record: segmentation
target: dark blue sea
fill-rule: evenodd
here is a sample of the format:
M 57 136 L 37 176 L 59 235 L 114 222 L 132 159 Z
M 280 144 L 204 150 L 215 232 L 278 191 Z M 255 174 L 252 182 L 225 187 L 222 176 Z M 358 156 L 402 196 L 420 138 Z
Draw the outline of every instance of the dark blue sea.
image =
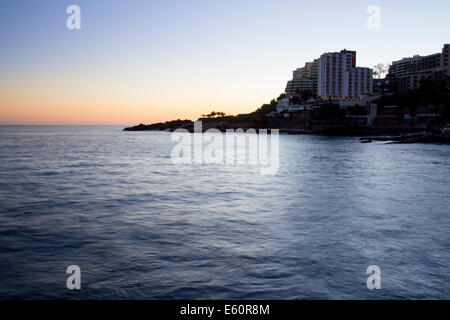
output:
M 250 165 L 176 165 L 171 162 L 171 151 L 175 143 L 167 132 L 123 132 L 120 127 L 37 127 L 1 126 L 0 131 L 0 299 L 446 299 L 450 298 L 450 146 L 435 144 L 360 144 L 358 138 L 280 135 L 280 168 L 277 175 L 266 176 Z M 68 291 L 66 267 L 77 264 L 81 269 L 81 290 Z M 376 265 L 381 268 L 381 290 L 367 289 L 367 266 Z

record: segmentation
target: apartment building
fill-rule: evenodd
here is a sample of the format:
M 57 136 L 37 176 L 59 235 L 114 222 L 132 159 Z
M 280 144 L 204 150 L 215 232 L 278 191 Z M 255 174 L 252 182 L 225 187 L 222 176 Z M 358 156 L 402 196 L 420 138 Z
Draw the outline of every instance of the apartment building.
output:
M 442 50 L 441 59 L 441 68 L 445 71 L 447 76 L 450 76 L 450 57 L 449 53 L 450 49 L 450 44 L 445 44 Z
M 336 53 L 325 53 L 319 58 L 318 75 L 318 96 L 326 98 L 335 98 L 344 96 L 343 87 L 343 82 L 344 72 L 351 70 L 352 61 L 353 57 L 351 53 L 334 52 Z
M 341 98 L 355 98 L 373 93 L 373 73 L 372 69 L 366 68 L 356 68 L 356 51 L 350 51 L 345 49 L 340 52 L 328 53 L 323 54 L 319 59 L 318 76 L 318 95 L 323 98 L 328 99 Z
M 315 94 L 317 94 L 317 90 L 318 76 L 317 77 L 318 69 L 318 61 L 317 59 L 312 62 L 307 62 L 304 67 L 293 71 L 293 80 L 288 81 L 285 92 L 289 94 L 308 92 Z
M 373 93 L 373 70 L 369 68 L 355 67 L 357 68 L 352 68 L 344 73 L 343 82 L 343 96 L 350 98 L 357 98 L 363 96 L 369 95 Z
M 389 70 L 388 78 L 397 84 L 398 90 L 401 91 L 419 89 L 421 82 L 426 79 L 431 79 L 435 80 L 445 78 L 446 76 L 450 76 L 449 61 L 449 44 L 445 44 L 442 50 L 442 53 L 437 53 L 425 56 L 416 55 L 412 57 L 405 58 L 393 62 Z

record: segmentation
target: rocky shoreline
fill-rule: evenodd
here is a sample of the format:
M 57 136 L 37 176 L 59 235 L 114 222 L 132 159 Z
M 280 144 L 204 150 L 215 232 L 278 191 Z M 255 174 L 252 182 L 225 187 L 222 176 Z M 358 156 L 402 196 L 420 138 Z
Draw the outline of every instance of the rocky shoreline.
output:
M 148 125 L 140 124 L 136 126 L 124 128 L 123 131 L 165 131 L 172 132 L 178 129 L 184 129 L 190 132 L 194 132 L 194 122 L 190 120 L 175 120 L 162 123 L 157 123 Z M 252 128 L 260 128 L 260 126 L 253 126 L 249 123 L 239 122 L 234 123 L 230 123 L 229 119 L 230 117 L 225 117 L 218 119 L 199 119 L 199 121 L 202 121 L 202 132 L 206 131 L 210 129 L 216 129 L 222 132 L 224 132 L 229 129 L 242 129 L 246 130 Z
M 387 141 L 395 143 L 450 143 L 450 135 L 444 133 L 435 131 L 431 132 L 424 130 L 424 128 L 378 127 L 356 126 L 328 125 L 314 125 L 298 127 L 271 128 L 252 126 L 251 123 L 239 122 L 230 122 L 230 116 L 218 119 L 199 119 L 202 123 L 202 133 L 210 129 L 215 129 L 224 132 L 227 130 L 247 129 L 254 128 L 257 132 L 261 129 L 278 129 L 281 134 L 302 135 L 317 135 L 340 136 L 359 136 L 362 143 L 370 143 L 374 141 Z M 151 125 L 140 124 L 122 129 L 125 131 L 161 131 L 172 132 L 178 129 L 183 129 L 189 132 L 194 132 L 194 122 L 190 120 L 175 120 L 162 123 L 149 124 Z

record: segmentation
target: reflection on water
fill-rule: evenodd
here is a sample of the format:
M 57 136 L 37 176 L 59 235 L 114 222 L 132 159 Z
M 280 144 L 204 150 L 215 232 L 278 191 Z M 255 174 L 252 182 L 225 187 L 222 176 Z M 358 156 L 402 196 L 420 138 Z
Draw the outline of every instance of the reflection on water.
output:
M 296 299 L 448 298 L 450 294 L 450 187 L 450 147 L 445 145 L 406 145 L 360 144 L 357 139 L 308 136 L 280 136 L 280 170 L 276 176 L 263 176 L 252 166 L 196 165 L 173 165 L 170 160 L 171 146 L 170 133 L 148 132 L 124 133 L 117 127 L 0 127 L 0 299 L 21 298 L 42 298 L 221 299 Z M 65 269 L 72 264 L 80 265 L 82 273 L 82 290 L 78 292 L 67 291 Z M 382 290 L 372 292 L 366 288 L 367 267 L 374 264 L 380 266 L 382 273 Z

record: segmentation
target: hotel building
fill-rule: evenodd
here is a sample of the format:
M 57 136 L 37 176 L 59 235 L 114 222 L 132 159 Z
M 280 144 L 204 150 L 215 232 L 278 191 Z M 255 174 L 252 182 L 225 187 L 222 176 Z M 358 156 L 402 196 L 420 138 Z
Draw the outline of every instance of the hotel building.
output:
M 437 53 L 425 56 L 416 55 L 416 56 L 405 58 L 393 62 L 389 70 L 388 78 L 397 84 L 399 91 L 412 90 L 420 88 L 421 81 L 426 79 L 437 80 L 450 76 L 449 61 L 449 44 L 445 44 L 442 50 L 442 53 Z
M 325 99 L 346 98 L 357 98 L 363 95 L 368 95 L 373 93 L 373 73 L 371 69 L 367 68 L 356 68 L 356 51 L 341 50 L 341 52 L 327 53 L 324 54 L 320 57 L 318 65 L 318 96 L 319 96 Z
M 357 68 L 352 68 L 348 71 L 344 72 L 343 83 L 343 96 L 351 98 L 357 98 L 363 96 L 369 95 L 373 93 L 373 70 L 369 68 L 355 67 Z
M 287 82 L 287 86 L 285 92 L 289 94 L 308 92 L 315 94 L 317 94 L 318 72 L 318 58 L 312 62 L 307 62 L 303 68 L 298 69 L 293 72 L 293 79 Z

